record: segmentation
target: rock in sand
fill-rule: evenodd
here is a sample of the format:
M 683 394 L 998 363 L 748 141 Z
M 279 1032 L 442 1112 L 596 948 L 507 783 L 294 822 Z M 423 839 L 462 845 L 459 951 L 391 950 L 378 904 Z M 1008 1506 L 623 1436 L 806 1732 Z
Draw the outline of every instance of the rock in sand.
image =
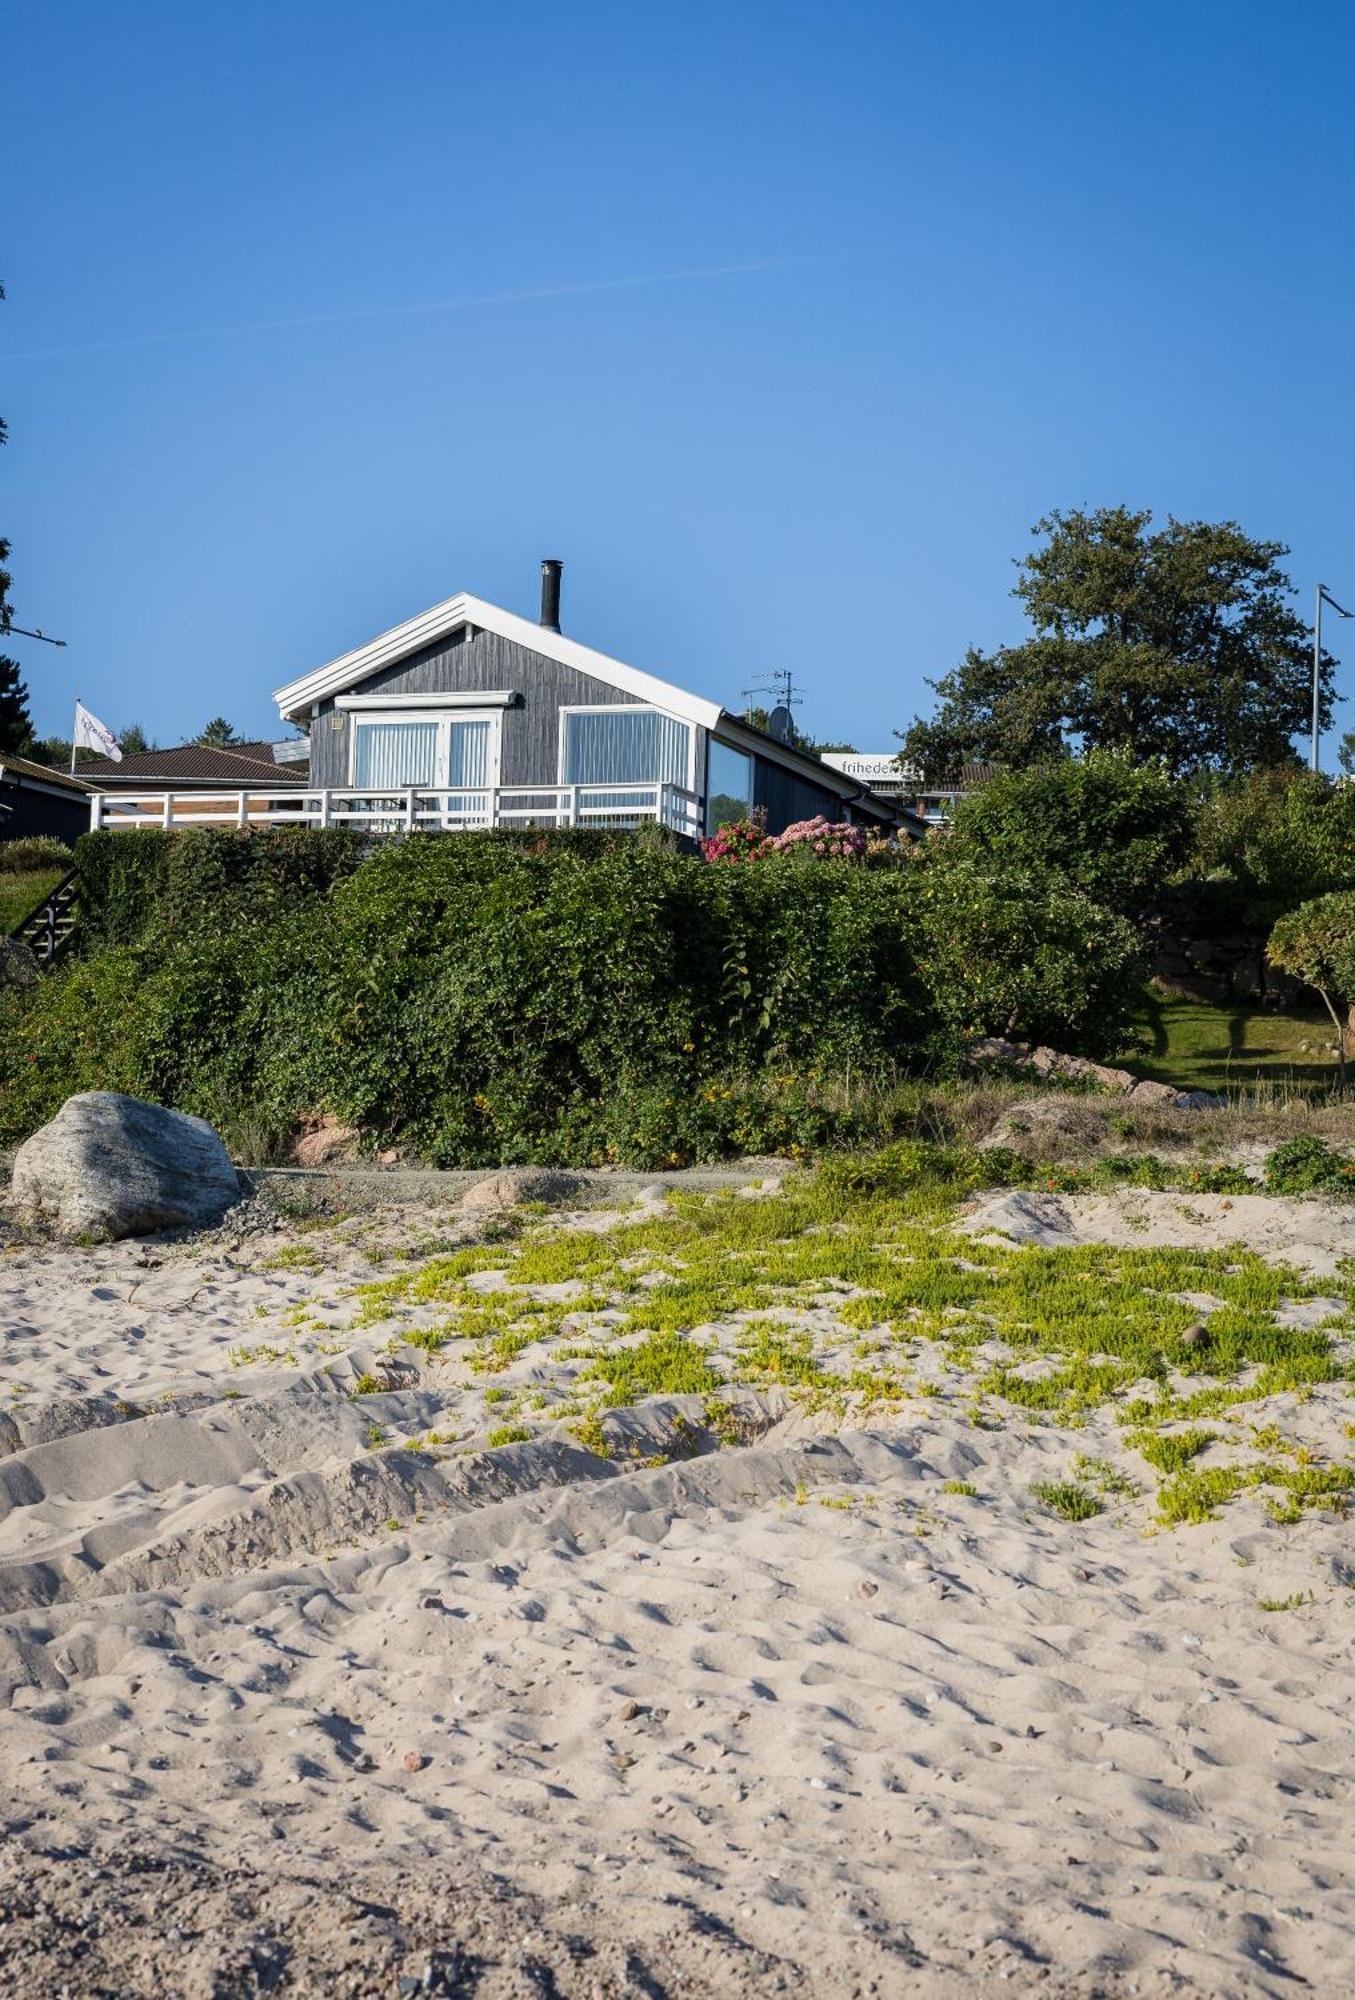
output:
M 11 1203 L 17 1213 L 48 1225 L 61 1235 L 113 1239 L 204 1225 L 214 1221 L 239 1198 L 239 1180 L 221 1139 L 206 1121 L 118 1093 L 97 1091 L 72 1095 L 53 1119 L 20 1147 L 13 1164 Z

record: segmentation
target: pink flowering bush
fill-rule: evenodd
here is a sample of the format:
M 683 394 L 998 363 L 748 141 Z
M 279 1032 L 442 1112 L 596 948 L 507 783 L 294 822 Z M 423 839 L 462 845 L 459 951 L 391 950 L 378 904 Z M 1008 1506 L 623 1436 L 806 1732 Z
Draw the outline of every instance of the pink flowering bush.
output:
M 866 851 L 866 835 L 863 829 L 847 822 L 829 822 L 822 814 L 813 818 L 792 824 L 769 844 L 779 853 L 848 860 L 859 860 Z
M 726 824 L 701 843 L 703 858 L 709 862 L 742 863 L 775 855 L 790 855 L 797 858 L 859 860 L 867 851 L 867 837 L 863 829 L 847 823 L 831 823 L 822 815 L 790 825 L 780 836 L 770 837 L 765 830 L 765 814 L 759 809 L 748 819 Z
M 765 813 L 758 809 L 747 819 L 727 823 L 718 828 L 715 833 L 701 842 L 701 853 L 706 862 L 743 863 L 763 856 L 772 851 L 773 845 L 766 832 Z

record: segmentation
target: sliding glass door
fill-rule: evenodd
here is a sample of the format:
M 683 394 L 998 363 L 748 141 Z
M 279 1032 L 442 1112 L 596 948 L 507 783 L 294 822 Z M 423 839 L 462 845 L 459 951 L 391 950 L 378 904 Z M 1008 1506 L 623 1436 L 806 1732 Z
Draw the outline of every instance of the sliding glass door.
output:
M 497 715 L 441 715 L 434 713 L 414 717 L 391 715 L 354 716 L 351 764 L 353 790 L 368 796 L 402 793 L 411 788 L 448 793 L 439 803 L 439 817 L 449 824 L 489 820 L 492 808 L 491 792 L 499 782 L 499 719 Z

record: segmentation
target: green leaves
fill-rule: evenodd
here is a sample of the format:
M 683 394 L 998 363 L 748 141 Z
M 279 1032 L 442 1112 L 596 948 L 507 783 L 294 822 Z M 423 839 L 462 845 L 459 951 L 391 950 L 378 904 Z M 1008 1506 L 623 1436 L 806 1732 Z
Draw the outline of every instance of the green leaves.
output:
M 1118 750 L 1142 762 L 1161 758 L 1172 772 L 1280 764 L 1291 759 L 1290 738 L 1307 726 L 1312 694 L 1309 630 L 1288 603 L 1293 589 L 1280 565 L 1285 546 L 1248 537 L 1237 523 L 1168 522 L 1153 532 L 1149 512 L 1112 507 L 1050 514 L 1033 531 L 1043 541 L 1021 564 L 1014 592 L 1029 616 L 1034 636 L 989 656 L 973 649 L 958 668 L 934 685 L 942 701 L 934 719 L 914 725 L 905 738 L 904 751 L 936 781 L 974 758 L 1021 766 L 1056 756 L 1070 743 Z M 1324 655 L 1321 692 L 1323 727 L 1329 726 L 1334 661 Z

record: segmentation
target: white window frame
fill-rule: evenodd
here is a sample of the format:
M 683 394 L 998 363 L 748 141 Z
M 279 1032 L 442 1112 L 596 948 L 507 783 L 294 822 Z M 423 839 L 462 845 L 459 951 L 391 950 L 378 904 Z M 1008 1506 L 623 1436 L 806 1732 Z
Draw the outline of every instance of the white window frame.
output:
M 502 708 L 458 708 L 447 710 L 374 709 L 350 716 L 348 768 L 350 788 L 358 789 L 356 772 L 359 729 L 368 726 L 397 723 L 437 723 L 438 730 L 434 780 L 431 786 L 415 788 L 445 791 L 453 789 L 450 780 L 450 732 L 452 724 L 483 721 L 491 724 L 487 760 L 486 788 L 497 789 L 500 784 L 502 745 Z M 466 791 L 480 791 L 480 786 L 466 786 Z
M 590 703 L 562 705 L 558 714 L 557 779 L 562 787 L 566 782 L 567 717 L 577 714 L 630 713 L 656 713 L 686 730 L 688 746 L 685 790 L 696 793 L 697 728 L 689 721 L 653 703 L 641 702 L 622 703 Z M 609 789 L 628 789 L 627 782 L 617 781 Z M 634 780 L 629 783 L 635 785 L 653 782 L 648 780 Z

